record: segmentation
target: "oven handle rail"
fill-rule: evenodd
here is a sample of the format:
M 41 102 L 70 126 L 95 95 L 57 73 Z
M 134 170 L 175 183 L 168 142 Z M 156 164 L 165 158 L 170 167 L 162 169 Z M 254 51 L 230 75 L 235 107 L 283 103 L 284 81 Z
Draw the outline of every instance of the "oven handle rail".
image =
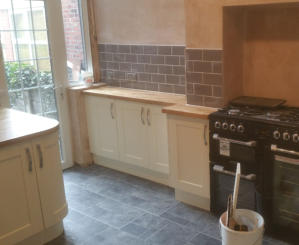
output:
M 294 151 L 290 150 L 282 149 L 283 148 L 278 148 L 277 145 L 271 145 L 271 151 L 275 152 L 284 153 L 290 154 L 292 155 L 299 156 L 299 152 Z
M 235 176 L 235 172 L 229 171 L 224 169 L 224 167 L 219 165 L 214 165 L 213 168 L 214 171 L 217 172 L 233 176 Z M 246 175 L 243 175 L 239 176 L 243 179 L 247 179 L 246 180 L 252 181 L 256 180 L 256 175 L 254 174 L 250 174 Z
M 213 134 L 213 139 L 216 140 L 221 140 L 236 144 L 237 144 L 250 147 L 255 147 L 257 143 L 256 141 L 249 141 L 247 142 L 231 139 L 221 137 L 217 134 Z

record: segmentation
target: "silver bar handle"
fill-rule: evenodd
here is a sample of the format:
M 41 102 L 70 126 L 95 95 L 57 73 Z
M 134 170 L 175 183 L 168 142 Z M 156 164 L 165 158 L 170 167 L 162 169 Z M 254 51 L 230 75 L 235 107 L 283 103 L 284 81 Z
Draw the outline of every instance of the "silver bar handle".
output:
M 41 147 L 39 144 L 37 145 L 36 146 L 39 156 L 40 168 L 43 168 L 43 156 L 41 148 Z
M 204 143 L 207 147 L 208 144 L 207 137 L 207 125 L 204 125 Z
M 26 153 L 29 165 L 28 164 L 28 168 L 29 172 L 32 172 L 32 168 L 33 164 L 31 153 L 29 148 L 26 148 Z
M 114 119 L 113 110 L 113 105 L 114 107 L 113 102 L 111 102 L 110 106 L 110 110 L 111 118 Z
M 255 147 L 256 145 L 256 141 L 247 141 L 249 142 L 242 141 L 231 139 L 221 137 L 217 134 L 213 134 L 213 139 L 216 140 L 220 140 L 227 141 L 231 143 L 237 144 L 250 147 Z
M 214 165 L 213 168 L 214 171 L 217 172 L 233 176 L 235 176 L 235 172 L 229 171 L 224 169 L 224 167 L 219 165 Z M 256 175 L 254 174 L 249 174 L 247 175 L 243 175 L 239 176 L 243 179 L 244 179 L 252 181 L 256 180 Z
M 278 148 L 277 145 L 271 145 L 271 151 L 275 152 L 284 153 L 290 154 L 292 155 L 299 156 L 299 152 L 294 151 L 290 150 L 282 149 L 283 148 Z
M 287 163 L 293 165 L 299 166 L 299 159 L 294 159 L 287 157 L 276 155 L 275 156 L 275 160 L 278 161 L 285 163 Z
M 144 107 L 142 107 L 141 110 L 141 121 L 143 125 L 145 125 L 144 116 Z
M 147 122 L 149 126 L 151 126 L 150 113 L 150 109 L 147 109 Z

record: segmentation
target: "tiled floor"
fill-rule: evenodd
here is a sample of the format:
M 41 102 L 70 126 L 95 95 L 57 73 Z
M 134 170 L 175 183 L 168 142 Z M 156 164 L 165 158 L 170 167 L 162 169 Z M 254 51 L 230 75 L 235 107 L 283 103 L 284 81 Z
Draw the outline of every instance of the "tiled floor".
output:
M 186 205 L 175 200 L 173 189 L 145 180 L 109 169 L 94 165 L 94 166 L 87 168 L 74 167 L 64 172 L 64 176 L 66 192 L 69 208 L 69 214 L 64 220 L 64 225 L 65 231 L 64 235 L 47 244 L 49 245 L 125 245 L 217 245 L 221 244 L 218 224 L 218 220 L 207 212 Z M 263 245 L 279 245 L 286 244 L 267 237 Z

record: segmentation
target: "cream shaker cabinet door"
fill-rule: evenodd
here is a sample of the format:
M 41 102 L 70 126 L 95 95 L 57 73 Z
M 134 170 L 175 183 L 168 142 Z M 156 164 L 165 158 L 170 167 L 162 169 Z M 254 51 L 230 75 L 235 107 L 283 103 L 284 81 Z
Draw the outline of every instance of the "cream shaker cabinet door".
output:
M 144 105 L 139 103 L 130 102 L 122 101 L 117 101 L 118 119 L 119 138 L 120 154 L 120 160 L 127 163 L 133 164 L 137 166 L 144 167 L 148 168 L 148 143 L 147 132 L 146 113 L 146 109 Z
M 43 230 L 42 216 L 36 178 L 36 172 L 34 164 L 34 159 L 31 144 L 20 144 L 20 145 L 5 147 L 1 147 L 0 154 L 0 193 L 1 197 L 0 202 L 0 244 L 6 244 L 4 245 L 14 244 Z
M 107 98 L 98 97 L 90 96 L 86 96 L 86 107 L 87 119 L 89 135 L 91 151 L 94 154 L 112 159 L 119 160 L 118 138 L 117 123 L 117 113 L 116 104 L 114 100 Z
M 162 113 L 162 107 L 158 106 L 149 106 L 148 104 L 146 112 L 146 119 L 148 126 L 148 138 L 149 142 L 150 162 L 150 167 L 152 170 L 167 174 L 169 173 L 168 145 L 167 119 L 166 114 Z
M 35 164 L 37 175 L 38 184 L 43 217 L 44 219 L 45 228 L 48 228 L 53 225 L 58 223 L 66 216 L 68 208 L 65 195 L 60 154 L 58 137 L 58 133 L 54 133 L 49 135 L 38 138 L 32 142 L 34 152 Z
M 169 137 L 170 147 L 171 165 L 173 169 L 175 187 L 182 190 L 198 195 L 209 198 L 210 196 L 209 154 L 208 139 L 208 120 L 195 119 L 173 119 L 169 119 Z

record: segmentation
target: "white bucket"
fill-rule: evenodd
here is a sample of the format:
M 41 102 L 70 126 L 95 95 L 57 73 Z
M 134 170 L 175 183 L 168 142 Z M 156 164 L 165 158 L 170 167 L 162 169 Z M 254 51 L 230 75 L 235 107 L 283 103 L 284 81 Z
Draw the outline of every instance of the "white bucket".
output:
M 221 229 L 222 245 L 262 245 L 264 229 L 264 221 L 263 217 L 259 214 L 253 211 L 245 209 L 236 209 L 236 222 L 241 225 L 247 225 L 249 232 L 236 231 L 229 228 L 225 225 L 227 216 L 226 212 L 222 214 L 219 221 L 220 223 Z

